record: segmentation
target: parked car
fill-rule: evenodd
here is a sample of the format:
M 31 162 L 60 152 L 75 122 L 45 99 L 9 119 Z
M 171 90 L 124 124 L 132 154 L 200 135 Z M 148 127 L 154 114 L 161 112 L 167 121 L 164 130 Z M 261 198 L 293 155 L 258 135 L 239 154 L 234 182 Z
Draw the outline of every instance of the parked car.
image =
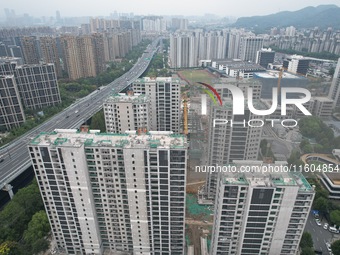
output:
M 327 230 L 329 226 L 328 222 L 327 224 L 326 222 L 323 227 L 323 228 Z
M 329 227 L 329 231 L 333 233 L 339 233 L 339 230 L 335 227 Z
M 331 252 L 331 244 L 328 242 L 326 242 L 326 246 L 328 251 Z
M 319 219 L 315 219 L 316 224 L 319 226 L 323 225 L 322 224 L 320 220 Z

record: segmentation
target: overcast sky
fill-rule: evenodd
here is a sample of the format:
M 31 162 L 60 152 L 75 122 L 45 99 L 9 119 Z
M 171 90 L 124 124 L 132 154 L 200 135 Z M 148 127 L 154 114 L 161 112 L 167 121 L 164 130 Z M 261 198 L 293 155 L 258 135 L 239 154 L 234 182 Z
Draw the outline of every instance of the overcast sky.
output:
M 56 10 L 60 10 L 61 16 L 107 16 L 116 10 L 119 13 L 133 13 L 136 15 L 142 14 L 143 15 L 151 14 L 166 15 L 203 15 L 207 13 L 215 14 L 221 16 L 231 16 L 238 17 L 270 14 L 282 11 L 293 11 L 298 10 L 307 6 L 315 6 L 323 4 L 335 4 L 340 7 L 340 0 L 256 0 L 169 0 L 83 0 L 0 0 L 1 6 L 4 8 L 14 9 L 17 15 L 21 15 L 27 13 L 33 16 L 55 16 Z M 1 16 L 4 16 L 4 9 L 0 10 Z

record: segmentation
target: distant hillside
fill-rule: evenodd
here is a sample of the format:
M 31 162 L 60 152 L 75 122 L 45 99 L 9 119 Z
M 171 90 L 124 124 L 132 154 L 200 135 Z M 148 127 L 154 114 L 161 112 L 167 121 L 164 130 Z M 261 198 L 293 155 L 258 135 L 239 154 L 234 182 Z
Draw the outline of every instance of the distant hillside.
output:
M 307 7 L 297 11 L 291 12 L 286 11 L 264 16 L 243 17 L 238 19 L 233 25 L 237 27 L 252 28 L 256 28 L 260 30 L 267 29 L 274 27 L 282 27 L 293 26 L 299 28 L 309 28 L 316 27 L 323 28 L 332 27 L 336 29 L 340 29 L 340 8 L 335 5 L 322 5 L 315 7 Z

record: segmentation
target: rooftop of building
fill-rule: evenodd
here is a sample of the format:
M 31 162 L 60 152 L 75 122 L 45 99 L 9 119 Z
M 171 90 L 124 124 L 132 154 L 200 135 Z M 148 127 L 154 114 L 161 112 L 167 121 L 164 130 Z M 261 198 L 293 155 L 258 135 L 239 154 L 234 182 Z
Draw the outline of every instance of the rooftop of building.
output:
M 312 97 L 312 99 L 313 99 L 320 102 L 327 102 L 331 103 L 335 102 L 331 99 L 327 97 Z
M 218 82 L 213 84 L 214 88 L 222 86 L 226 84 L 238 85 L 242 84 L 251 85 L 257 85 L 261 86 L 262 84 L 260 80 L 251 78 L 249 79 L 238 79 L 234 77 L 230 77 L 224 78 L 220 78 Z
M 274 51 L 270 48 L 263 48 L 259 51 L 262 52 L 271 52 L 275 53 L 275 51 Z
M 258 64 L 250 62 L 243 61 L 239 59 L 215 59 L 211 61 L 219 64 L 220 65 L 225 65 L 229 67 L 227 68 L 234 69 L 252 69 L 263 70 L 267 70 Z
M 76 129 L 57 129 L 52 132 L 41 133 L 30 142 L 31 145 L 65 147 L 93 147 L 126 148 L 163 148 L 167 149 L 172 148 L 187 148 L 187 141 L 184 135 L 175 134 L 171 131 L 149 131 L 149 132 L 138 130 L 140 131 L 127 131 L 123 134 L 107 133 L 102 133 L 98 130 L 90 130 L 80 131 Z
M 260 110 L 265 110 L 269 108 L 262 102 L 262 101 L 254 98 L 252 103 L 255 109 Z M 232 109 L 233 105 L 233 100 L 230 98 L 223 98 L 223 108 Z M 244 100 L 245 108 L 246 109 L 248 109 L 248 100 L 246 99 Z
M 147 82 L 165 82 L 180 83 L 180 79 L 179 78 L 169 77 L 144 77 L 136 79 L 135 83 L 138 82 L 146 83 Z
M 332 173 L 329 172 L 325 173 L 325 174 L 334 185 L 340 186 L 340 177 L 339 173 Z
M 271 71 L 261 72 L 256 72 L 254 73 L 254 77 L 258 77 L 268 79 L 278 79 L 279 77 L 280 71 L 270 70 Z M 302 76 L 291 74 L 293 73 L 283 72 L 282 77 L 282 79 L 307 79 L 304 77 L 300 77 Z
M 149 99 L 147 96 L 147 95 L 136 93 L 130 92 L 132 93 L 125 94 L 127 93 L 116 93 L 111 95 L 105 102 L 106 103 L 144 103 L 149 101 Z
M 234 161 L 234 165 L 238 171 L 234 172 L 229 172 L 225 175 L 224 179 L 224 183 L 228 185 L 244 185 L 256 187 L 271 187 L 294 186 L 298 186 L 300 191 L 312 191 L 313 189 L 306 179 L 301 173 L 297 172 L 288 172 L 287 162 L 283 161 L 278 161 L 274 163 L 270 164 L 263 163 L 262 161 L 241 161 Z M 269 171 L 271 165 L 276 170 Z M 245 166 L 250 168 L 243 168 L 243 172 L 241 167 L 246 167 Z

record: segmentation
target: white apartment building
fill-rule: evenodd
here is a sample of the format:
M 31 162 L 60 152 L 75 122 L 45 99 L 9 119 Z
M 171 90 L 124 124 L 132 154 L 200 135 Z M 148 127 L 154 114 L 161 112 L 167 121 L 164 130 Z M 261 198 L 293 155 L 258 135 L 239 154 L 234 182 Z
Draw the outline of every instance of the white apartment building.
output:
M 150 101 L 146 95 L 140 94 L 136 94 L 130 91 L 126 94 L 122 93 L 115 94 L 111 96 L 105 101 L 103 106 L 106 126 L 106 131 L 112 133 L 123 133 L 127 130 L 134 130 L 143 129 L 150 130 L 149 113 Z
M 259 153 L 259 149 L 262 133 L 262 127 L 252 127 L 248 125 L 248 121 L 254 119 L 263 119 L 263 116 L 257 116 L 251 113 L 245 105 L 245 115 L 233 115 L 232 104 L 231 99 L 223 99 L 223 106 L 215 105 L 211 106 L 209 116 L 208 152 L 207 165 L 210 166 L 222 166 L 230 164 L 235 160 L 256 160 Z M 208 199 L 214 200 L 217 186 L 217 181 L 218 177 L 217 173 L 207 173 L 206 179 L 205 192 Z M 254 99 L 253 102 L 255 108 L 259 110 L 266 109 L 261 101 Z M 213 126 L 213 119 L 220 119 L 229 121 L 225 124 L 220 124 Z M 252 122 L 252 125 L 259 125 L 259 122 Z
M 138 135 L 134 130 L 123 134 L 102 134 L 95 130 L 68 130 L 56 130 L 50 133 L 42 133 L 30 142 L 28 146 L 33 166 L 52 230 L 53 238 L 59 251 L 69 254 L 109 254 L 152 255 L 180 255 L 184 254 L 185 240 L 185 200 L 187 145 L 185 137 L 168 132 L 152 131 Z
M 221 174 L 218 181 L 215 205 L 215 213 L 210 254 L 218 255 L 263 254 L 267 255 L 276 254 L 298 254 L 300 240 L 304 230 L 314 197 L 314 190 L 301 173 L 285 172 L 284 171 L 272 173 L 266 172 L 263 167 L 267 166 L 260 161 L 234 161 L 236 169 L 240 170 L 242 166 L 254 166 L 258 170 L 251 172 L 249 171 Z M 283 166 L 287 162 L 277 162 L 271 166 Z
M 154 78 L 148 77 L 138 78 L 132 85 L 132 88 L 135 93 L 144 94 L 149 98 L 150 102 L 149 114 L 150 128 L 151 130 L 166 131 L 172 131 L 179 134 L 180 130 L 181 105 L 180 96 L 180 79 L 169 77 L 158 77 Z

